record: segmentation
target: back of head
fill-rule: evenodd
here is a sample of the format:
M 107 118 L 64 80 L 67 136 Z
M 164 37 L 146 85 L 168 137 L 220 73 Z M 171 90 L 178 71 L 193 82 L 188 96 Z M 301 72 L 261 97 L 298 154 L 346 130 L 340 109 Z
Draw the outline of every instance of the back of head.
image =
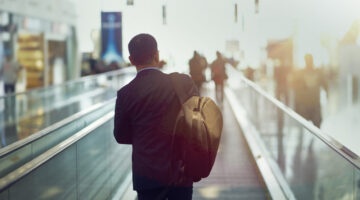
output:
M 222 56 L 222 54 L 218 51 L 216 51 L 216 54 L 217 58 L 221 58 Z
M 154 57 L 158 51 L 157 47 L 157 43 L 155 39 L 152 35 L 143 33 L 135 36 L 131 39 L 128 45 L 128 48 L 130 56 L 129 57 L 133 65 L 145 65 L 149 64 L 153 61 Z

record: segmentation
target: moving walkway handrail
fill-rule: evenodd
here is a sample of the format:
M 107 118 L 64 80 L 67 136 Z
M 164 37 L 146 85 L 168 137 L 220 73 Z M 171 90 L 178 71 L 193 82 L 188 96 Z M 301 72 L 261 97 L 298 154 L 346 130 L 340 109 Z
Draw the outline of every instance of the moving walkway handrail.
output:
M 10 96 L 26 95 L 30 95 L 32 93 L 40 92 L 48 90 L 51 90 L 55 88 L 78 83 L 85 82 L 88 80 L 92 80 L 104 76 L 110 77 L 128 73 L 133 72 L 134 72 L 134 69 L 131 67 L 127 67 L 129 68 L 124 68 L 117 70 L 107 72 L 99 74 L 85 76 L 77 79 L 67 81 L 63 83 L 56 84 L 45 87 L 40 87 L 27 90 L 22 92 L 18 92 L 4 95 L 0 95 L 0 99 L 3 99 Z
M 116 98 L 113 98 L 109 100 L 108 101 L 96 104 L 85 110 L 83 110 L 77 113 L 58 122 L 57 122 L 50 126 L 21 140 L 20 140 L 0 149 L 0 158 L 5 156 L 19 149 L 24 146 L 33 142 L 43 137 L 60 128 L 72 122 L 73 121 L 78 119 L 98 109 L 103 107 L 105 105 L 112 103 L 114 103 L 115 99 Z
M 16 182 L 24 177 L 31 172 L 39 167 L 58 154 L 90 133 L 94 130 L 113 118 L 114 114 L 114 111 L 112 111 L 95 121 L 65 140 L 61 142 L 45 152 L 23 165 L 0 179 L 0 191 L 4 190 Z
M 243 82 L 249 86 L 255 91 L 264 97 L 278 108 L 295 120 L 299 122 L 303 127 L 311 132 L 315 136 L 325 143 L 329 147 L 334 150 L 341 156 L 350 162 L 354 166 L 358 169 L 360 169 L 360 157 L 345 146 L 329 135 L 325 133 L 318 128 L 314 125 L 302 117 L 293 110 L 282 103 L 266 92 L 258 85 L 242 76 L 240 78 L 242 82 Z

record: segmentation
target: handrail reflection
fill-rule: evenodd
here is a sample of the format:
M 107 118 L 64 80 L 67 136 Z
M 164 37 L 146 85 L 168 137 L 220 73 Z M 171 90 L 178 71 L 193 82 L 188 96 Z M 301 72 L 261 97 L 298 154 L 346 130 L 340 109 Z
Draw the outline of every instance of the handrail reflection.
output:
M 14 151 L 19 149 L 24 146 L 42 138 L 43 137 L 64 126 L 96 110 L 105 106 L 105 105 L 112 104 L 115 102 L 115 98 L 113 98 L 109 100 L 108 101 L 96 104 L 92 106 L 91 107 L 81 111 L 49 126 L 44 129 L 25 138 L 17 141 L 11 144 L 0 149 L 0 158 L 5 156 L 13 152 Z

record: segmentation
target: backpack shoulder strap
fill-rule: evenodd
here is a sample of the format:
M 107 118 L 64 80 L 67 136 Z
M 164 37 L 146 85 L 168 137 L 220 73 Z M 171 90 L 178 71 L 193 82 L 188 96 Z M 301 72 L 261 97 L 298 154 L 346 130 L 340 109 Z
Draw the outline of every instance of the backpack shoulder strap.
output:
M 181 104 L 183 104 L 188 98 L 188 96 L 186 92 L 184 87 L 182 87 L 181 82 L 181 77 L 179 73 L 175 72 L 170 74 L 169 73 L 171 80 L 172 84 L 176 94 Z

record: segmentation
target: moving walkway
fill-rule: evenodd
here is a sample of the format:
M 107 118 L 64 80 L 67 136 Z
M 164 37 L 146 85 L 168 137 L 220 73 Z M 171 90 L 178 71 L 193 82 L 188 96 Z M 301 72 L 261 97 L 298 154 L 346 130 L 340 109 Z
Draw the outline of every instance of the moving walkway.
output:
M 225 125 L 218 156 L 212 172 L 208 178 L 194 184 L 194 199 L 338 199 L 342 198 L 353 199 L 359 198 L 358 180 L 360 179 L 359 164 L 359 158 L 350 151 L 327 135 L 323 133 L 311 124 L 261 90 L 258 86 L 244 78 L 240 72 L 231 69 L 226 92 L 226 100 L 223 109 Z M 63 121 L 58 122 L 57 128 L 53 128 L 44 135 L 57 135 L 61 133 L 67 133 L 62 137 L 47 140 L 42 134 L 36 134 L 37 139 L 15 148 L 14 152 L 21 152 L 18 157 L 19 163 L 3 172 L 0 182 L 0 199 L 81 199 L 135 199 L 136 194 L 132 191 L 131 178 L 131 146 L 117 144 L 112 137 L 114 96 L 108 99 L 85 109 L 83 114 L 76 113 Z M 103 84 L 112 86 L 112 90 L 120 87 L 133 77 L 132 71 L 128 76 L 119 76 L 103 79 Z M 206 95 L 212 96 L 213 85 L 208 84 Z M 36 143 L 46 144 L 46 148 L 40 148 Z M 16 160 L 5 156 L 4 158 L 10 162 Z M 73 124 L 82 125 L 75 129 Z M 29 151 L 36 153 L 29 155 Z

